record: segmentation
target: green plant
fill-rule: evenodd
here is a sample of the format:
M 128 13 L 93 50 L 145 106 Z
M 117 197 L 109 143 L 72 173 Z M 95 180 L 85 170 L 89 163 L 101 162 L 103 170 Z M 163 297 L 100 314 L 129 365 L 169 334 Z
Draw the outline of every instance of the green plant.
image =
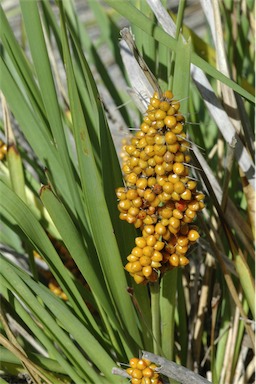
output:
M 11 15 L 1 7 L 1 81 L 3 116 L 1 127 L 7 138 L 7 154 L 0 167 L 2 231 L 1 242 L 15 256 L 12 260 L 4 254 L 1 260 L 1 356 L 3 373 L 15 375 L 26 370 L 35 382 L 116 383 L 129 381 L 110 372 L 119 362 L 126 363 L 144 348 L 198 372 L 203 376 L 210 372 L 213 383 L 237 383 L 253 377 L 253 343 L 254 299 L 253 276 L 254 264 L 252 243 L 254 230 L 252 190 L 254 186 L 253 141 L 253 36 L 250 22 L 254 6 L 248 0 L 245 7 L 225 0 L 220 6 L 213 2 L 216 18 L 215 28 L 219 29 L 218 16 L 221 12 L 228 44 L 217 44 L 213 47 L 192 35 L 185 40 L 180 30 L 183 24 L 185 3 L 181 0 L 176 20 L 177 31 L 171 18 L 158 3 L 158 8 L 164 17 L 153 14 L 154 6 L 142 1 L 105 1 L 106 8 L 94 0 L 86 1 L 101 35 L 97 42 L 90 38 L 88 23 L 82 23 L 72 1 L 41 2 L 21 0 L 14 12 L 22 17 L 21 40 L 15 37 L 11 24 Z M 183 269 L 175 269 L 163 275 L 159 283 L 137 286 L 123 268 L 139 231 L 119 219 L 115 191 L 123 182 L 117 154 L 109 128 L 112 116 L 116 114 L 129 134 L 129 126 L 139 125 L 142 117 L 137 110 L 146 111 L 144 100 L 152 97 L 153 92 L 170 89 L 181 104 L 180 110 L 186 118 L 193 163 L 193 177 L 199 178 L 206 197 L 206 207 L 198 218 L 201 237 L 198 246 L 189 257 L 191 263 Z M 129 95 L 108 70 L 99 50 L 105 44 L 124 84 L 130 83 L 138 102 L 132 103 Z M 138 51 L 127 31 L 122 31 L 121 54 L 118 45 L 120 15 L 126 16 L 131 25 Z M 59 298 L 48 287 L 50 275 L 56 285 Z M 236 20 L 239 33 L 233 28 L 230 20 L 241 12 L 241 18 Z M 27 261 L 25 270 L 17 261 L 25 255 Z M 232 76 L 227 72 L 228 63 L 232 63 Z M 209 49 L 200 55 L 202 44 Z M 227 53 L 227 60 L 220 59 L 222 52 Z M 228 115 L 235 111 L 235 120 Z M 40 267 L 49 270 L 43 273 Z M 37 261 L 35 254 L 43 260 Z M 246 338 L 250 342 L 244 347 Z

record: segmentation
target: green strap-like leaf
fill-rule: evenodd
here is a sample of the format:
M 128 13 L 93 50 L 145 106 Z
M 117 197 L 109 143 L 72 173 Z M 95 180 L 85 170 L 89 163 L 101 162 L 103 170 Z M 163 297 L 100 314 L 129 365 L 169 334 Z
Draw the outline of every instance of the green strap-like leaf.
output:
M 0 209 L 3 216 L 9 215 L 17 225 L 24 233 L 26 235 L 30 242 L 38 252 L 45 260 L 50 267 L 51 271 L 62 288 L 67 295 L 74 309 L 79 317 L 83 318 L 85 310 L 85 305 L 67 269 L 63 265 L 61 260 L 53 246 L 42 227 L 29 209 L 21 199 L 9 188 L 0 179 L 0 189 L 5 199 L 0 199 Z
M 124 329 L 128 329 L 132 338 L 139 346 L 141 343 L 140 336 L 137 327 L 133 327 L 136 322 L 135 312 L 126 289 L 127 285 L 118 247 L 108 210 L 102 187 L 102 183 L 96 165 L 89 137 L 88 128 L 85 121 L 74 76 L 74 72 L 68 45 L 65 27 L 64 14 L 61 9 L 62 38 L 67 71 L 68 89 L 69 93 L 71 110 L 74 127 L 74 134 L 76 145 L 84 200 L 88 213 L 93 238 L 108 290 L 115 306 L 116 313 L 120 322 L 124 324 Z
M 155 24 L 148 18 L 144 15 L 130 3 L 128 1 L 104 0 L 118 12 L 125 17 L 131 22 L 139 27 L 148 34 L 152 36 L 159 42 L 167 46 L 172 50 L 177 51 L 177 41 L 171 37 L 158 26 Z M 199 67 L 205 72 L 210 75 L 214 78 L 221 81 L 230 87 L 235 91 L 250 101 L 254 103 L 256 99 L 250 93 L 245 90 L 240 86 L 233 81 L 228 78 L 209 64 L 204 60 L 197 55 L 196 53 L 192 52 L 191 57 L 192 63 Z

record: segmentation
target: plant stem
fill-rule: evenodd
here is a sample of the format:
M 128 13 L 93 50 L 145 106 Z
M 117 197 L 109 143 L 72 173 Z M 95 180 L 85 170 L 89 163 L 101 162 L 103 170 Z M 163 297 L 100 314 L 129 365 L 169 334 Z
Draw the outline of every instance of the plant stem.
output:
M 159 296 L 160 290 L 159 283 L 158 281 L 150 285 L 151 303 L 152 323 L 153 343 L 153 349 L 155 354 L 161 353 L 160 352 L 161 339 L 160 324 L 160 313 L 159 300 Z
M 174 317 L 176 305 L 177 281 L 177 267 L 171 271 L 165 274 L 163 277 L 161 284 L 160 309 L 162 325 L 162 343 L 161 345 L 164 357 L 170 360 L 174 359 L 173 358 L 174 342 L 174 328 L 175 322 Z

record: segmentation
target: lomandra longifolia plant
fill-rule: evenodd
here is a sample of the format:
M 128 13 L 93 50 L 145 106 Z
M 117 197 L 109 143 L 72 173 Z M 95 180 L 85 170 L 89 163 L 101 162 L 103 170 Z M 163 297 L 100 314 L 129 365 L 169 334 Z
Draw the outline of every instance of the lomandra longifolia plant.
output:
M 254 136 L 253 132 L 254 82 L 253 6 L 249 0 L 243 2 L 215 1 L 197 3 L 206 24 L 209 19 L 208 37 L 201 39 L 183 23 L 187 6 L 182 0 L 175 15 L 161 0 L 134 1 L 98 0 L 49 1 L 3 0 L 0 7 L 1 74 L 0 78 L 2 111 L 0 128 L 1 246 L 0 377 L 3 382 L 31 380 L 36 383 L 157 384 L 170 382 L 232 384 L 253 383 L 254 379 L 254 237 Z

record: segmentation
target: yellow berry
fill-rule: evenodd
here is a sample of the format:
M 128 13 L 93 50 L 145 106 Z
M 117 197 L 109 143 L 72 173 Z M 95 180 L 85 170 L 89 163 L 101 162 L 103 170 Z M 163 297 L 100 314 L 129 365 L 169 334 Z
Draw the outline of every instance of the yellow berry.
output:
M 197 182 L 193 180 L 189 180 L 187 183 L 187 186 L 189 190 L 194 190 L 196 188 L 197 184 Z
M 177 209 L 174 209 L 172 213 L 173 217 L 179 219 L 180 221 L 183 217 L 183 215 L 181 211 Z
M 149 235 L 146 239 L 147 245 L 153 247 L 154 247 L 157 241 L 157 240 L 154 235 L 150 234 L 152 235 Z
M 145 160 L 140 159 L 138 165 L 138 167 L 135 167 L 138 169 L 140 168 L 141 169 L 140 172 L 136 172 L 135 168 L 134 169 L 133 167 L 133 172 L 138 173 L 136 174 L 140 174 L 142 169 L 143 169 L 147 168 L 148 164 L 149 163 Z
M 178 111 L 180 107 L 180 102 L 176 100 L 172 100 L 172 106 L 176 109 L 174 110 Z
M 125 266 L 126 267 L 124 267 L 127 272 L 131 273 L 132 271 L 132 265 L 133 263 L 132 262 L 128 262 Z
M 157 164 L 155 167 L 155 172 L 157 175 L 161 175 L 161 176 L 165 174 L 165 170 L 163 166 L 161 164 Z
M 127 216 L 127 214 L 122 212 L 121 212 L 119 216 L 120 219 L 122 220 L 126 220 Z
M 161 263 L 156 261 L 151 261 L 151 265 L 153 269 L 154 268 L 157 269 L 161 267 Z
M 152 369 L 148 367 L 144 369 L 143 372 L 142 371 L 144 377 L 151 378 L 153 377 L 154 373 L 153 369 Z
M 195 199 L 198 201 L 203 200 L 205 197 L 206 196 L 202 193 L 198 193 L 195 195 Z
M 137 174 L 135 173 L 131 173 L 125 176 L 127 177 L 125 178 L 127 182 L 128 183 L 132 185 L 135 185 L 138 178 Z
M 184 173 L 185 167 L 182 163 L 179 163 L 177 162 L 173 164 L 173 172 L 178 175 L 182 175 Z
M 155 143 L 154 148 L 155 155 L 161 156 L 165 156 L 164 155 L 166 151 L 166 147 L 167 149 L 166 145 L 160 144 L 156 144 Z
M 165 143 L 165 136 L 164 136 L 161 134 L 156 134 L 154 138 L 155 144 L 160 145 L 166 144 Z
M 167 110 L 166 114 L 167 112 L 167 115 L 171 116 L 175 114 L 176 112 L 175 108 L 172 107 L 172 106 Z
M 183 163 L 185 161 L 185 157 L 183 153 L 181 152 L 177 152 L 174 157 L 174 161 L 179 163 Z
M 165 112 L 169 110 L 170 106 L 170 104 L 166 101 L 162 101 L 159 106 L 159 107 L 162 111 L 166 111 Z
M 163 97 L 168 99 L 172 99 L 173 98 L 173 94 L 170 90 L 166 90 L 163 94 Z
M 157 223 L 155 227 L 155 232 L 159 234 L 160 235 L 164 235 L 166 232 L 166 227 L 159 223 Z
M 158 165 L 163 163 L 163 157 L 159 155 L 155 155 L 153 159 L 154 159 L 155 163 L 156 166 L 158 163 Z
M 169 207 L 163 207 L 165 208 L 161 209 L 161 217 L 164 218 L 169 219 L 172 215 L 172 209 Z
M 149 257 L 151 257 L 153 254 L 154 250 L 151 246 L 147 246 L 143 248 L 143 255 Z
M 158 196 L 157 196 L 154 201 L 151 202 L 151 206 L 154 207 L 158 207 L 160 203 L 160 200 Z
M 191 223 L 193 220 L 194 219 L 189 217 L 185 214 L 183 217 L 182 221 L 184 222 L 182 223 Z
M 172 132 L 176 134 L 178 134 L 182 133 L 183 129 L 183 125 L 179 122 L 175 125 L 176 126 L 172 128 Z M 177 116 L 176 119 L 177 121 Z
M 139 258 L 140 257 L 143 255 L 143 249 L 139 247 L 135 247 L 133 248 L 131 253 L 135 256 Z
M 158 262 L 162 261 L 163 257 L 161 252 L 157 251 L 154 251 L 153 256 L 152 254 L 151 260 L 154 261 Z
M 129 214 L 132 216 L 136 217 L 139 213 L 139 208 L 133 206 L 129 208 L 128 213 Z
M 157 131 L 156 129 L 157 127 L 156 128 L 157 124 L 155 123 L 157 123 L 155 120 L 153 123 L 152 121 L 152 125 L 148 131 L 148 136 L 153 136 L 155 135 Z M 154 123 L 154 128 L 153 126 Z
M 157 175 L 157 179 L 156 177 L 157 183 L 161 186 L 163 186 L 167 180 L 167 176 L 165 175 Z
M 131 203 L 130 200 L 121 200 L 118 204 L 118 209 L 124 210 L 125 211 L 129 211 L 127 210 L 131 207 Z
M 155 167 L 156 163 L 155 158 L 151 157 L 148 161 L 148 165 L 151 167 Z
M 145 281 L 145 277 L 143 276 L 141 276 L 135 273 L 133 276 L 134 279 L 137 284 L 140 284 L 144 282 Z
M 138 363 L 137 364 L 136 368 L 142 370 L 146 368 L 147 366 L 146 362 L 142 359 L 139 359 Z
M 148 377 L 143 377 L 141 380 L 141 384 L 151 384 L 151 379 Z
M 176 229 L 178 229 L 180 226 L 180 220 L 174 217 L 171 217 L 169 220 L 170 226 L 171 226 Z
M 159 108 L 160 102 L 160 100 L 153 97 L 150 99 L 150 105 L 152 105 L 155 109 L 158 108 Z
M 189 262 L 188 258 L 187 258 L 184 256 L 180 256 L 179 259 L 179 264 L 180 266 L 184 266 L 188 264 Z
M 140 139 L 138 145 L 137 143 L 137 148 L 142 149 L 146 147 L 147 143 L 146 138 L 144 137 Z
M 164 120 L 165 125 L 169 128 L 174 128 L 177 122 L 175 116 L 171 116 L 167 115 Z
M 174 154 L 168 151 L 167 151 L 164 156 L 163 158 L 166 163 L 170 163 L 173 162 L 174 158 Z
M 153 145 L 147 145 L 144 150 L 146 154 L 150 157 L 154 156 L 155 152 L 154 154 L 154 149 Z
M 174 191 L 179 194 L 183 193 L 186 189 L 185 185 L 180 181 L 177 181 L 174 185 Z
M 144 136 L 145 138 L 145 133 L 140 130 L 136 132 L 135 137 L 139 139 L 143 138 Z
M 142 272 L 145 277 L 149 277 L 151 275 L 153 271 L 152 266 L 148 265 L 149 266 L 145 266 L 142 268 Z
M 199 202 L 199 210 L 202 210 L 205 206 L 204 202 L 200 201 Z
M 177 240 L 177 243 L 182 246 L 187 246 L 188 244 L 188 238 L 185 236 L 179 236 Z
M 137 219 L 134 223 L 135 228 L 141 228 L 142 224 L 143 224 L 142 220 L 137 218 Z
M 175 134 L 174 133 L 170 131 L 171 132 L 167 132 L 165 135 L 165 140 L 167 144 L 173 144 L 177 142 L 177 138 Z
M 173 168 L 173 164 L 171 163 L 165 162 L 164 160 L 163 165 L 166 173 L 167 173 L 171 172 Z
M 165 111 L 161 109 L 161 102 L 160 105 L 160 109 L 157 109 L 155 112 L 155 120 L 164 120 L 166 116 L 166 112 Z M 169 104 L 168 107 L 169 109 Z
M 165 244 L 165 243 L 161 241 L 157 241 L 155 245 L 154 244 L 154 248 L 156 251 L 160 251 L 164 248 Z
M 134 189 L 129 189 L 126 194 L 127 199 L 129 200 L 133 200 L 138 197 L 138 194 L 136 190 Z
M 146 239 L 142 237 L 137 237 L 135 240 L 135 244 L 138 246 L 136 247 L 143 248 L 146 246 Z
M 160 120 L 156 121 L 154 128 L 155 127 L 157 129 L 162 129 L 164 126 L 164 121 L 163 120 Z
M 188 250 L 188 246 L 182 246 L 178 244 L 177 246 L 176 244 L 176 252 L 182 254 L 186 254 L 186 253 Z
M 131 374 L 133 370 L 134 369 L 130 367 L 126 369 L 126 371 L 130 376 Z
M 192 242 L 196 241 L 200 236 L 198 232 L 195 230 L 191 229 L 190 231 L 189 229 L 188 236 L 188 240 Z
M 116 190 L 116 194 L 117 198 L 121 200 L 125 200 L 126 198 L 126 193 L 125 188 L 121 187 L 122 188 L 117 188 Z
M 128 257 L 127 255 L 127 260 L 131 263 L 136 262 L 134 261 L 138 261 L 139 258 L 136 256 L 132 254 L 131 253 Z
M 189 203 L 188 204 L 188 208 L 192 210 L 193 211 L 198 211 L 200 208 L 199 202 L 195 200 L 193 200 Z
M 130 263 L 132 264 L 131 267 L 131 272 L 134 273 L 138 272 L 142 270 L 142 267 L 139 261 L 134 261 L 136 262 Z
M 139 208 L 141 207 L 143 203 L 141 197 L 137 197 L 136 199 L 132 200 L 132 203 L 134 207 L 138 207 Z
M 175 267 L 179 266 L 179 258 L 175 253 L 173 254 L 169 257 L 169 263 L 172 264 L 170 265 Z
M 140 258 L 140 262 L 143 267 L 145 266 L 149 266 L 151 263 L 151 258 L 147 256 L 143 256 L 141 257 Z
M 179 201 L 180 199 L 180 195 L 176 192 L 174 191 L 171 196 L 173 201 Z
M 148 113 L 148 118 L 152 121 L 150 122 L 155 121 L 155 113 L 152 111 Z
M 151 190 L 152 189 L 146 189 L 145 193 L 144 194 L 144 199 L 150 202 L 154 200 L 156 196 Z
M 145 225 L 144 230 L 148 235 L 150 235 L 154 234 L 155 230 L 155 227 L 152 225 Z
M 169 182 L 165 182 L 163 186 L 163 191 L 169 194 L 171 194 L 173 192 L 174 188 L 174 187 L 173 183 L 172 183 L 168 181 Z
M 126 145 L 125 147 L 125 151 L 130 155 L 132 155 L 136 148 L 134 147 L 136 146 L 130 145 Z
M 175 153 L 179 151 L 180 149 L 180 144 L 178 143 L 173 143 L 175 144 L 171 144 L 167 146 L 167 150 L 172 153 Z
M 140 125 L 140 130 L 141 128 L 142 132 L 147 133 L 150 127 L 149 125 L 144 122 Z
M 188 189 L 186 189 L 181 195 L 181 197 L 183 200 L 190 201 L 192 196 L 191 191 Z

